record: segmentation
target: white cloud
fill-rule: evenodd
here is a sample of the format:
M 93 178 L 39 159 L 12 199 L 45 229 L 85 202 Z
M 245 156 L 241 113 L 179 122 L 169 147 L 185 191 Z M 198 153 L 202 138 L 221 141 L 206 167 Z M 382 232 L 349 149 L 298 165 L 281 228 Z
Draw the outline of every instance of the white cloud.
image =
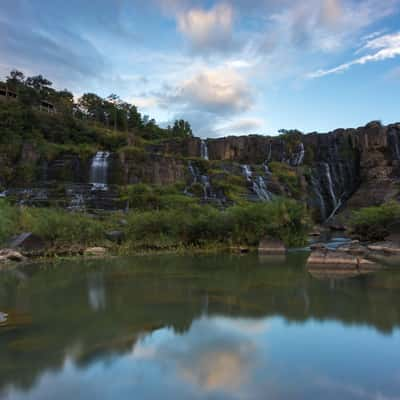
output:
M 218 51 L 225 52 L 231 49 L 233 44 L 233 33 L 234 13 L 232 7 L 228 4 L 219 4 L 207 11 L 200 8 L 193 8 L 187 11 L 180 12 L 177 18 L 178 28 L 190 42 L 191 46 L 198 51 Z
M 389 34 L 374 38 L 368 41 L 366 45 L 360 50 L 376 50 L 372 54 L 368 54 L 346 63 L 340 65 L 330 69 L 322 69 L 308 75 L 309 78 L 318 78 L 333 74 L 344 72 L 355 65 L 362 65 L 371 62 L 383 61 L 387 59 L 391 59 L 400 56 L 400 33 L 393 34 Z
M 208 69 L 206 68 L 197 73 L 196 75 L 182 83 L 179 91 L 178 100 L 186 104 L 191 108 L 199 109 L 216 114 L 221 114 L 233 112 L 243 112 L 249 109 L 253 103 L 253 96 L 249 84 L 235 69 L 225 68 Z

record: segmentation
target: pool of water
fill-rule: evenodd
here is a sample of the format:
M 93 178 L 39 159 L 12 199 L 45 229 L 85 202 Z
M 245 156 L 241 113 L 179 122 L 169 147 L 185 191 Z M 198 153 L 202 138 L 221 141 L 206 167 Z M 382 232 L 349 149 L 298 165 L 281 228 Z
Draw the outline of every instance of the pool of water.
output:
M 0 327 L 0 400 L 157 399 L 400 399 L 400 268 L 346 280 L 316 279 L 307 273 L 305 266 L 306 253 L 295 253 L 286 257 L 260 258 L 256 255 L 240 256 L 170 256 L 119 258 L 106 260 L 68 261 L 33 265 L 0 273 L 0 312 L 3 317 Z

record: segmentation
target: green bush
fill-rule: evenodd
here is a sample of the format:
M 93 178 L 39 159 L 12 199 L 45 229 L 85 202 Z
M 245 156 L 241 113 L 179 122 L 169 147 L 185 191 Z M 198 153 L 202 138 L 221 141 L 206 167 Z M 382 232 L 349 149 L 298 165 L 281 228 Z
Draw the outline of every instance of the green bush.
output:
M 48 208 L 39 208 L 17 207 L 9 205 L 6 201 L 2 200 L 0 203 L 0 243 L 9 240 L 13 235 L 25 232 L 31 232 L 40 236 L 51 244 L 83 244 L 87 245 L 101 242 L 104 238 L 104 231 L 112 224 L 112 220 L 107 221 L 103 221 L 84 214 L 76 213 L 72 214 L 63 210 Z
M 361 238 L 368 240 L 383 240 L 389 233 L 388 227 L 390 223 L 400 219 L 400 204 L 394 202 L 390 202 L 380 206 L 363 208 L 352 213 L 350 220 L 350 226 L 353 232 L 361 236 Z
M 4 199 L 0 199 L 0 244 L 10 239 L 17 231 L 16 220 L 17 222 L 18 216 L 17 209 L 8 204 Z
M 213 243 L 257 245 L 260 240 L 267 235 L 279 238 L 289 246 L 300 246 L 306 243 L 307 235 L 310 225 L 310 221 L 305 207 L 297 202 L 288 200 L 277 200 L 270 203 L 254 203 L 241 206 L 235 206 L 222 211 L 210 206 L 193 205 L 180 209 L 160 210 L 137 213 L 131 213 L 128 218 L 129 225 L 127 237 L 137 244 L 142 244 L 143 240 L 155 244 L 159 242 L 163 243 L 166 237 L 177 246 L 201 246 Z

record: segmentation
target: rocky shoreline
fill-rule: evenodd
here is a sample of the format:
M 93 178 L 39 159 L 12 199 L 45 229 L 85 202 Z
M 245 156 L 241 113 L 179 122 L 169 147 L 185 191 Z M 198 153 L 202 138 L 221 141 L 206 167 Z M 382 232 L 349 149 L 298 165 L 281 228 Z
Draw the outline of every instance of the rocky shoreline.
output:
M 310 246 L 302 249 L 310 252 L 307 262 L 306 268 L 313 277 L 320 279 L 331 279 L 350 278 L 379 271 L 389 266 L 394 266 L 400 262 L 400 240 L 389 240 L 373 243 L 354 240 L 345 236 L 336 236 L 326 240 L 325 233 L 318 237 L 310 237 Z M 40 238 L 30 233 L 24 233 L 13 240 L 8 248 L 0 249 L 0 269 L 5 266 L 18 264 L 31 261 L 40 258 L 50 259 L 62 257 L 93 257 L 102 258 L 119 254 L 117 248 L 98 247 L 87 247 L 78 245 L 52 248 L 48 248 Z M 225 248 L 225 251 L 242 254 L 258 250 L 259 256 L 283 256 L 289 251 L 294 251 L 286 248 L 283 242 L 273 238 L 264 238 L 260 243 L 258 249 L 245 246 Z M 136 256 L 138 252 L 133 251 L 127 253 Z M 196 253 L 196 249 L 184 249 L 188 251 Z M 155 254 L 150 251 L 145 254 Z

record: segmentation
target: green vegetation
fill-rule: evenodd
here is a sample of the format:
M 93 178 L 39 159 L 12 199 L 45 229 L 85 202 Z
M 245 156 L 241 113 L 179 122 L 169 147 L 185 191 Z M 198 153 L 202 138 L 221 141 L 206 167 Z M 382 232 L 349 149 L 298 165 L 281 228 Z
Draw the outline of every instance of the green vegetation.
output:
M 125 252 L 144 250 L 160 250 L 186 248 L 228 247 L 232 245 L 243 245 L 256 246 L 260 240 L 267 235 L 282 239 L 288 246 L 305 245 L 310 222 L 305 206 L 291 200 L 277 200 L 270 203 L 256 203 L 230 207 L 222 211 L 211 206 L 199 206 L 195 200 L 174 194 L 172 190 L 169 194 L 163 193 L 161 188 L 150 189 L 142 184 L 131 188 L 129 195 L 131 201 L 137 200 L 136 208 L 127 214 L 111 214 L 100 217 L 96 217 L 81 213 L 71 214 L 64 210 L 48 208 L 11 207 L 6 201 L 0 201 L 0 216 L 2 221 L 0 233 L 0 241 L 3 242 L 13 235 L 27 231 L 35 233 L 47 241 L 50 246 L 101 245 L 107 244 L 105 237 L 106 231 L 118 229 L 125 234 L 125 242 L 121 245 Z M 121 218 L 126 220 L 126 224 L 120 225 Z
M 284 185 L 295 198 L 299 197 L 301 193 L 301 184 L 300 179 L 295 169 L 289 166 L 288 164 L 279 162 L 271 162 L 269 165 L 271 171 L 274 177 L 276 177 L 280 183 Z
M 350 226 L 353 232 L 359 235 L 362 239 L 371 240 L 382 240 L 390 233 L 388 228 L 390 224 L 400 220 L 400 204 L 394 202 L 390 202 L 380 206 L 363 208 L 357 211 L 354 211 L 350 219 Z
M 175 121 L 174 125 L 165 129 L 158 126 L 155 120 L 140 114 L 135 106 L 124 101 L 113 93 L 105 99 L 93 93 L 85 93 L 76 102 L 72 93 L 67 90 L 58 91 L 52 88 L 52 83 L 41 75 L 26 78 L 22 72 L 13 70 L 4 82 L 0 81 L 0 89 L 5 89 L 17 97 L 9 97 L 9 101 L 0 101 L 0 144 L 11 144 L 16 147 L 27 141 L 46 142 L 69 145 L 91 144 L 95 149 L 100 148 L 115 151 L 121 147 L 128 145 L 130 135 L 148 140 L 156 140 L 172 138 L 180 138 L 192 136 L 192 131 L 189 123 L 183 120 Z

